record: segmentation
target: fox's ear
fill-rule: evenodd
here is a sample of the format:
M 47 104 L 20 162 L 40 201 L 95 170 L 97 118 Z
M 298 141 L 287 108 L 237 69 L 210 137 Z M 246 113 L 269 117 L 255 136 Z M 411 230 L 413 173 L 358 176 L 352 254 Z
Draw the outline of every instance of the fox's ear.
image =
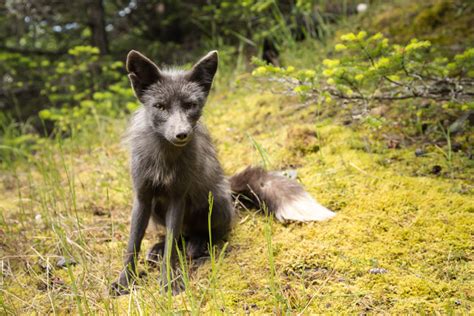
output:
M 190 70 L 189 80 L 196 82 L 203 87 L 207 95 L 212 85 L 212 82 L 218 66 L 218 55 L 217 51 L 211 51 L 194 65 L 191 71 Z
M 157 65 L 138 51 L 132 50 L 127 55 L 126 67 L 131 84 L 136 96 L 140 100 L 143 95 L 144 91 L 152 84 L 160 80 L 160 71 Z

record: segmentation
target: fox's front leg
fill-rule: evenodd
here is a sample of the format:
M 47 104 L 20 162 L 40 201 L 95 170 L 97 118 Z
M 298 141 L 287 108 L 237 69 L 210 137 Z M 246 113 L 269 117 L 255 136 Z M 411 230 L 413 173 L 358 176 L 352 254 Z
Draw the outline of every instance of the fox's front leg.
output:
M 171 201 L 171 202 L 167 211 L 165 220 L 166 226 L 166 235 L 163 262 L 161 272 L 161 281 L 165 290 L 168 290 L 170 286 L 174 295 L 182 291 L 183 285 L 183 281 L 177 267 L 178 256 L 177 253 L 178 243 L 181 242 L 180 237 L 181 237 L 183 221 L 185 210 L 184 200 L 178 198 Z
M 133 205 L 131 222 L 130 235 L 124 260 L 124 267 L 117 281 L 112 284 L 111 294 L 116 295 L 129 294 L 129 287 L 136 276 L 136 269 L 135 264 L 137 260 L 143 238 L 150 218 L 152 201 L 152 196 L 151 191 L 147 188 L 143 188 L 137 192 Z

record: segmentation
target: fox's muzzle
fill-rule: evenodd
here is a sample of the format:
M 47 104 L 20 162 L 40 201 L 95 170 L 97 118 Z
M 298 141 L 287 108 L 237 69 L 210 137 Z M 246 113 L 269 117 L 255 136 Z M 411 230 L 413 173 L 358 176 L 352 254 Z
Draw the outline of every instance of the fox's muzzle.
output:
M 184 113 L 180 111 L 176 111 L 169 117 L 167 131 L 169 131 L 167 139 L 174 145 L 179 147 L 183 146 L 187 144 L 191 138 L 193 129 L 187 117 Z

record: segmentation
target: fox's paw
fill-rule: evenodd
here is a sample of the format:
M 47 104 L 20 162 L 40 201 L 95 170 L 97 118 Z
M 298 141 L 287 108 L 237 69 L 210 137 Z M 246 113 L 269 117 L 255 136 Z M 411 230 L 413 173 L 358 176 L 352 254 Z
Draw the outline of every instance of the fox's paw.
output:
M 116 281 L 111 284 L 109 291 L 109 295 L 113 297 L 117 297 L 119 296 L 131 294 L 128 286 L 121 285 L 119 282 L 120 281 Z
M 185 285 L 183 280 L 181 279 L 183 278 L 179 278 L 179 279 L 173 281 L 171 285 L 171 291 L 173 296 L 180 294 L 182 291 L 183 293 L 185 289 Z
M 189 259 L 198 259 L 204 257 L 208 257 L 209 255 L 208 247 L 208 243 L 206 239 L 198 238 L 191 238 L 188 242 L 186 250 L 186 253 Z
M 155 244 L 154 244 L 148 251 L 146 255 L 146 260 L 148 265 L 152 267 L 156 267 L 162 259 L 164 250 L 164 242 L 160 242 Z
M 126 295 L 130 293 L 130 286 L 133 286 L 135 279 L 131 273 L 127 270 L 123 270 L 120 274 L 119 279 L 118 277 L 117 281 L 112 283 L 110 288 L 109 291 L 110 296 L 117 297 L 117 296 Z
M 166 277 L 162 277 L 161 282 L 164 293 L 169 293 L 167 292 L 171 290 L 172 296 L 177 295 L 184 291 L 185 289 L 185 284 L 180 269 L 175 269 L 172 274 L 172 280 L 169 282 L 165 281 L 168 279 Z

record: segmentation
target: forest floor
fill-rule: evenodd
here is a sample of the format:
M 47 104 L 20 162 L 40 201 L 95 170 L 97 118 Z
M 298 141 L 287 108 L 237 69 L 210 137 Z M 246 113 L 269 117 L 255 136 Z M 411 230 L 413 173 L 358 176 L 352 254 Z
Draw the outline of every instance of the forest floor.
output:
M 147 272 L 130 295 L 112 299 L 107 291 L 119 273 L 128 235 L 132 194 L 128 169 L 128 154 L 120 139 L 127 123 L 123 121 L 104 121 L 96 130 L 48 143 L 40 152 L 16 162 L 15 167 L 0 176 L 0 266 L 2 270 L 0 282 L 0 311 L 5 314 L 46 313 L 152 314 L 157 312 L 270 313 L 458 313 L 470 314 L 474 307 L 473 245 L 474 203 L 472 188 L 472 169 L 466 170 L 464 177 L 451 177 L 449 171 L 461 158 L 460 154 L 453 152 L 449 162 L 442 153 L 434 150 L 417 158 L 414 148 L 391 149 L 373 139 L 369 132 L 345 126 L 334 119 L 319 117 L 312 106 L 302 107 L 296 98 L 238 89 L 229 93 L 216 92 L 208 102 L 204 120 L 209 128 L 226 174 L 230 175 L 250 164 L 266 164 L 271 170 L 296 169 L 299 180 L 318 201 L 337 213 L 336 218 L 323 222 L 282 224 L 254 211 L 242 211 L 226 246 L 219 248 L 216 256 L 199 263 L 189 263 L 189 277 L 186 291 L 175 297 L 160 294 L 157 270 L 140 262 L 139 269 Z M 160 237 L 160 229 L 149 229 L 144 242 L 144 250 Z M 442 168 L 440 174 L 429 172 L 435 164 Z

